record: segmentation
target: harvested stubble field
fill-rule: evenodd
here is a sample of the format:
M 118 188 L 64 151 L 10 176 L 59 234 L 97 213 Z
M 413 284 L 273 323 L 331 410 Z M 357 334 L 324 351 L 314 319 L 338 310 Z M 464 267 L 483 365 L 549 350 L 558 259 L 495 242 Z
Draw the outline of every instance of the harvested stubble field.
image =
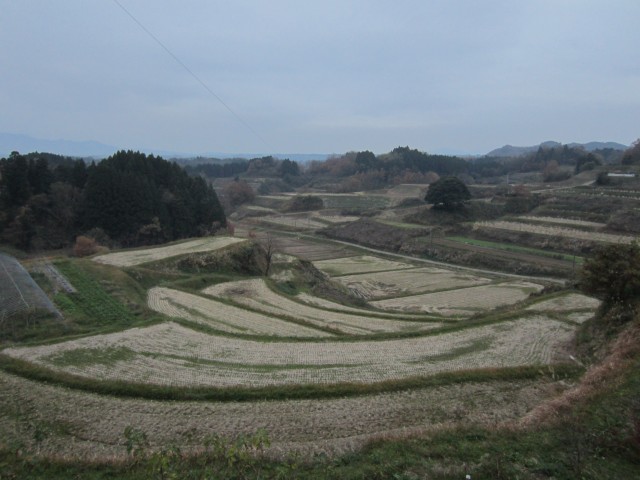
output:
M 227 237 L 205 237 L 195 240 L 159 247 L 111 253 L 94 257 L 93 260 L 100 263 L 121 267 L 133 266 L 185 254 L 211 251 L 219 249 L 245 240 L 241 238 Z
M 221 331 L 238 334 L 279 336 L 288 337 L 321 337 L 332 336 L 329 333 L 282 320 L 269 315 L 250 311 L 207 298 L 173 289 L 162 287 L 154 287 L 148 291 L 148 307 L 169 317 L 180 318 L 208 326 Z
M 353 251 L 344 245 L 335 244 L 330 242 L 319 242 L 293 236 L 277 235 L 272 235 L 271 239 L 275 251 L 285 254 L 290 255 L 306 260 L 314 262 L 320 260 L 339 258 L 354 255 Z M 258 239 L 262 240 L 267 237 L 263 234 L 258 233 Z
M 467 316 L 504 305 L 512 305 L 527 298 L 531 293 L 542 291 L 543 285 L 522 281 L 511 281 L 498 284 L 477 286 L 437 292 L 375 301 L 371 303 L 374 307 L 399 311 L 424 312 L 433 314 Z
M 266 314 L 282 317 L 293 317 L 317 326 L 331 329 L 344 334 L 363 335 L 387 332 L 405 332 L 429 330 L 441 326 L 440 322 L 426 323 L 415 321 L 405 321 L 376 318 L 368 313 L 343 313 L 327 310 L 306 304 L 297 302 L 275 292 L 266 285 L 263 279 L 252 279 L 248 280 L 224 283 L 205 288 L 202 293 L 213 296 L 230 299 L 239 304 Z
M 383 195 L 372 195 L 361 192 L 351 194 L 328 194 L 316 195 L 321 197 L 325 208 L 332 209 L 362 209 L 366 210 L 371 209 L 379 209 L 384 208 L 390 205 L 390 199 Z
M 546 381 L 513 381 L 458 384 L 386 394 L 333 399 L 214 403 L 208 402 L 161 402 L 99 395 L 28 380 L 0 372 L 0 432 L 7 443 L 24 445 L 45 455 L 81 460 L 108 459 L 126 456 L 123 433 L 128 426 L 145 432 L 155 448 L 168 445 L 178 445 L 185 450 L 201 448 L 206 437 L 214 433 L 229 438 L 242 434 L 251 434 L 259 428 L 266 429 L 272 442 L 271 454 L 298 451 L 305 454 L 322 453 L 344 453 L 361 448 L 370 437 L 416 432 L 436 428 L 460 421 L 462 415 L 466 424 L 492 425 L 520 418 L 563 386 Z
M 602 229 L 606 227 L 606 223 L 605 223 L 559 217 L 543 216 L 536 216 L 524 215 L 518 217 L 518 221 L 529 222 L 536 222 L 553 224 L 598 229 Z
M 318 220 L 318 221 L 330 224 L 341 223 L 353 222 L 358 220 L 361 218 L 357 216 L 339 215 L 332 215 L 322 212 L 313 212 L 313 218 Z
M 433 267 L 421 267 L 353 275 L 345 275 L 334 278 L 344 285 L 359 297 L 367 299 L 378 299 L 390 297 L 398 297 L 436 291 L 457 289 L 490 283 L 490 279 L 478 276 L 446 269 Z
M 204 334 L 171 322 L 142 328 L 78 339 L 50 345 L 7 348 L 4 354 L 56 370 L 93 379 L 182 387 L 262 387 L 284 385 L 355 383 L 372 383 L 461 370 L 546 364 L 566 360 L 565 348 L 574 335 L 574 328 L 565 323 L 540 315 L 531 315 L 519 319 L 428 336 L 383 341 L 333 342 L 262 342 Z
M 69 374 L 99 382 L 127 382 L 146 386 L 213 389 L 270 387 L 286 393 L 291 387 L 325 392 L 348 384 L 358 388 L 382 382 L 408 382 L 416 378 L 430 380 L 434 375 L 471 370 L 547 365 L 566 362 L 575 324 L 587 318 L 590 299 L 555 297 L 506 320 L 465 325 L 451 322 L 440 331 L 428 331 L 445 323 L 427 320 L 427 308 L 438 314 L 465 316 L 506 303 L 514 303 L 543 287 L 534 283 L 510 281 L 495 285 L 490 278 L 438 267 L 415 267 L 409 263 L 356 254 L 350 247 L 281 235 L 271 235 L 276 251 L 324 263 L 325 270 L 363 279 L 370 278 L 387 286 L 386 295 L 408 295 L 373 303 L 376 308 L 400 308 L 397 312 L 350 307 L 304 293 L 292 299 L 269 289 L 262 278 L 216 285 L 197 295 L 159 285 L 148 291 L 148 307 L 165 315 L 185 319 L 181 324 L 170 322 L 43 345 L 6 348 L 1 353 L 34 364 L 54 373 Z M 37 443 L 39 452 L 90 458 L 125 454 L 123 431 L 131 426 L 146 432 L 155 447 L 177 444 L 186 449 L 201 446 L 204 438 L 212 433 L 233 437 L 265 427 L 273 444 L 273 452 L 343 452 L 359 448 L 372 436 L 415 432 L 457 422 L 491 424 L 520 417 L 561 386 L 543 380 L 479 381 L 380 394 L 358 395 L 345 398 L 248 402 L 169 402 L 115 398 L 34 382 L 0 372 L 0 423 L 0 438 L 34 444 L 37 433 L 46 428 L 45 440 Z M 201 250 L 195 241 L 174 246 L 111 254 L 122 267 Z M 338 338 L 327 331 L 329 326 L 338 334 L 380 335 L 374 338 Z M 188 250 L 173 253 L 179 245 Z M 400 306 L 384 305 L 395 300 Z
M 576 293 L 571 293 L 534 303 L 526 309 L 547 312 L 569 312 L 581 310 L 587 310 L 592 314 L 600 305 L 600 301 L 594 298 L 584 295 Z
M 400 184 L 388 190 L 386 194 L 392 201 L 392 204 L 395 205 L 406 199 L 424 199 L 428 186 L 424 184 Z
M 414 268 L 413 265 L 403 262 L 389 260 L 379 257 L 367 255 L 344 258 L 338 258 L 318 261 L 314 262 L 314 266 L 324 272 L 332 276 L 345 275 L 403 269 L 408 268 Z
M 530 233 L 547 236 L 553 236 L 570 238 L 597 242 L 610 243 L 630 243 L 634 240 L 634 236 L 624 235 L 619 235 L 597 232 L 581 230 L 574 228 L 566 228 L 555 226 L 550 226 L 498 220 L 499 221 L 476 222 L 473 227 L 475 230 L 482 229 L 494 229 Z
M 315 230 L 324 228 L 326 224 L 318 221 L 309 216 L 305 216 L 295 215 L 291 216 L 287 215 L 270 215 L 266 216 L 260 217 L 259 221 L 261 222 L 283 226 L 299 230 Z
M 309 305 L 327 310 L 358 314 L 362 316 L 375 316 L 387 318 L 414 319 L 425 319 L 424 315 L 408 313 L 397 313 L 385 311 L 379 311 L 368 309 L 347 306 L 319 297 L 304 293 L 300 293 L 296 295 L 296 299 L 301 302 Z

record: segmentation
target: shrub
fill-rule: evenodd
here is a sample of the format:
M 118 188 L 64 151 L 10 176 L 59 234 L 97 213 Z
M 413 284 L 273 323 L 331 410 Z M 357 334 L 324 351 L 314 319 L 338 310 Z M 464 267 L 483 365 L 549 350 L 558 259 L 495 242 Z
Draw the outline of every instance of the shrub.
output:
M 83 257 L 95 254 L 99 251 L 99 246 L 95 239 L 82 235 L 77 237 L 73 250 L 74 255 L 78 257 Z
M 585 262 L 581 275 L 580 282 L 581 289 L 587 293 L 600 298 L 608 305 L 617 304 L 628 306 L 640 299 L 640 246 L 634 242 L 630 244 L 610 245 L 598 248 L 592 257 Z

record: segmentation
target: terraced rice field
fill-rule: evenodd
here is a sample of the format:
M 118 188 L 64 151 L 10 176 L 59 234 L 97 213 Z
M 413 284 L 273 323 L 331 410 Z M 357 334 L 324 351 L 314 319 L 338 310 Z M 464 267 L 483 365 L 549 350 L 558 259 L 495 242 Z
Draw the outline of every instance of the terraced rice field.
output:
M 556 312 L 568 312 L 578 310 L 587 310 L 592 313 L 600 306 L 600 301 L 594 298 L 575 293 L 572 293 L 535 303 L 527 308 L 529 310 Z
M 344 313 L 326 310 L 310 305 L 297 302 L 275 292 L 268 288 L 263 279 L 252 279 L 250 280 L 223 283 L 204 289 L 203 293 L 211 296 L 230 299 L 241 305 L 270 315 L 296 318 L 317 326 L 334 330 L 339 333 L 362 335 L 375 333 L 392 332 L 425 331 L 442 325 L 438 323 L 427 323 L 415 321 L 405 321 L 377 318 L 370 314 L 357 313 Z
M 425 319 L 424 315 L 405 313 L 398 313 L 378 311 L 369 309 L 353 307 L 347 306 L 318 297 L 304 293 L 296 294 L 296 299 L 300 302 L 316 307 L 327 310 L 337 311 L 357 314 L 363 316 L 383 316 L 386 318 L 415 319 Z
M 433 267 L 421 267 L 360 274 L 339 276 L 334 279 L 350 289 L 353 294 L 365 299 L 379 299 L 389 297 L 395 297 L 442 290 L 446 290 L 463 288 L 490 283 L 490 279 L 478 276 L 446 269 Z
M 507 221 L 489 221 L 485 222 L 476 222 L 473 229 L 496 229 L 520 232 L 524 232 L 542 235 L 563 237 L 607 243 L 630 243 L 635 240 L 633 236 L 625 235 L 618 235 L 599 232 L 588 231 L 571 228 L 523 223 Z
M 399 205 L 403 200 L 410 199 L 424 199 L 428 186 L 423 184 L 400 184 L 388 190 L 386 195 L 390 198 L 392 205 Z
M 180 318 L 211 327 L 221 331 L 239 334 L 279 336 L 284 337 L 326 337 L 332 334 L 283 320 L 266 314 L 257 313 L 211 299 L 164 287 L 155 287 L 148 291 L 148 307 L 169 317 Z
M 529 282 L 510 281 L 498 284 L 477 286 L 417 295 L 387 299 L 370 302 L 375 307 L 387 310 L 415 312 L 425 312 L 430 314 L 467 316 L 504 305 L 514 304 L 527 298 L 529 294 L 543 289 L 542 285 Z
M 53 370 L 96 380 L 177 387 L 246 388 L 301 386 L 362 385 L 424 377 L 453 371 L 547 365 L 568 361 L 570 344 L 578 324 L 590 318 L 599 301 L 574 293 L 542 299 L 510 319 L 492 323 L 464 323 L 463 317 L 522 299 L 543 287 L 533 282 L 508 280 L 501 283 L 487 276 L 438 267 L 416 267 L 408 262 L 356 254 L 354 250 L 329 242 L 313 242 L 302 236 L 272 236 L 278 252 L 273 263 L 287 268 L 287 253 L 314 260 L 322 270 L 336 275 L 335 280 L 358 287 L 376 310 L 348 306 L 304 293 L 291 297 L 273 291 L 262 277 L 218 284 L 196 294 L 158 285 L 147 292 L 148 307 L 167 316 L 182 319 L 120 331 L 46 344 L 6 348 L 1 353 Z M 0 416 L 0 438 L 33 444 L 33 428 L 43 420 L 64 426 L 64 433 L 52 435 L 37 444 L 38 452 L 111 458 L 124 454 L 122 431 L 130 425 L 145 431 L 156 447 L 179 444 L 185 452 L 202 445 L 204 437 L 212 432 L 232 437 L 264 427 L 275 444 L 275 451 L 342 452 L 358 448 L 375 435 L 413 432 L 461 421 L 492 424 L 520 417 L 560 387 L 545 385 L 546 380 L 480 381 L 388 393 L 324 399 L 242 402 L 167 402 L 105 396 L 29 380 L 0 372 L 0 411 L 16 413 Z M 115 257 L 115 264 L 131 265 L 168 257 L 149 250 L 126 252 L 140 257 Z M 73 273 L 68 265 L 61 272 Z M 80 286 L 91 283 L 78 279 Z
M 601 229 L 606 227 L 605 223 L 558 217 L 544 216 L 529 216 L 525 215 L 517 217 L 519 221 L 524 221 L 525 223 L 529 221 L 553 224 L 589 228 Z
M 322 260 L 314 262 L 314 266 L 324 272 L 333 276 L 373 272 L 414 268 L 413 265 L 403 262 L 389 260 L 379 257 L 368 255 L 362 255 L 345 258 L 341 258 Z
M 329 259 L 342 258 L 354 254 L 348 247 L 330 242 L 321 242 L 313 241 L 302 238 L 297 238 L 290 236 L 276 236 L 272 236 L 274 246 L 277 251 L 286 254 L 295 256 L 312 262 Z
M 241 238 L 229 237 L 204 237 L 195 240 L 169 245 L 164 247 L 160 247 L 111 253 L 94 257 L 93 260 L 100 263 L 121 267 L 133 266 L 164 259 L 180 255 L 191 253 L 205 252 L 220 249 L 225 247 L 245 240 Z
M 390 199 L 383 195 L 372 195 L 359 192 L 361 193 L 347 194 L 325 194 L 319 195 L 322 199 L 325 208 L 332 209 L 379 209 L 384 208 L 390 205 Z
M 305 454 L 341 454 L 361 448 L 371 437 L 423 431 L 440 427 L 460 419 L 460 412 L 464 411 L 464 422 L 495 427 L 496 422 L 517 420 L 549 396 L 553 386 L 538 380 L 516 380 L 447 385 L 431 388 L 382 394 L 318 400 L 313 399 L 247 402 L 161 402 L 100 395 L 28 380 L 0 371 L 0 392 L 11 392 L 0 397 L 0 438 L 9 444 L 33 446 L 36 428 L 45 418 L 48 425 L 63 425 L 64 429 L 37 442 L 38 452 L 71 459 L 105 459 L 109 461 L 124 456 L 123 433 L 128 426 L 146 432 L 154 447 L 177 445 L 183 452 L 201 448 L 207 436 L 214 432 L 226 438 L 234 438 L 240 434 L 251 434 L 259 427 L 266 429 L 272 442 L 272 450 L 275 455 L 293 451 Z
M 77 339 L 57 344 L 4 349 L 4 354 L 69 373 L 89 378 L 161 385 L 183 386 L 250 387 L 302 384 L 331 384 L 345 382 L 368 383 L 430 375 L 446 371 L 545 364 L 564 359 L 564 346 L 573 336 L 575 328 L 542 315 L 532 315 L 515 320 L 436 335 L 397 340 L 349 342 L 262 342 L 204 334 L 171 322 L 143 328 L 134 328 L 126 331 Z
M 277 215 L 275 216 L 272 215 L 268 216 L 260 217 L 260 221 L 296 229 L 301 230 L 312 230 L 325 228 L 326 224 L 313 219 L 312 217 L 289 216 L 283 215 Z
M 344 223 L 353 222 L 358 220 L 361 218 L 356 216 L 338 215 L 331 215 L 325 214 L 318 212 L 313 213 L 313 218 L 319 220 L 317 221 L 324 222 L 329 224 Z

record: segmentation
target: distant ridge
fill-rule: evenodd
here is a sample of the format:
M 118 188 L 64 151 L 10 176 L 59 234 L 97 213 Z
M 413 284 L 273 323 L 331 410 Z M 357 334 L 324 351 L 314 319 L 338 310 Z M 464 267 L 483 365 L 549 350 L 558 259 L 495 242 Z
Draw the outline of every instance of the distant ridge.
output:
M 73 141 L 60 139 L 54 140 L 39 139 L 27 135 L 6 133 L 0 132 L 0 157 L 8 157 L 13 150 L 23 154 L 34 152 L 43 152 L 75 157 L 90 157 L 100 159 L 108 157 L 120 150 L 127 150 L 131 147 L 117 147 L 94 141 Z M 313 154 L 301 153 L 279 153 L 275 154 L 261 153 L 232 153 L 210 152 L 197 154 L 193 153 L 184 153 L 164 151 L 156 149 L 133 149 L 148 154 L 160 155 L 166 159 L 177 158 L 215 157 L 220 159 L 243 158 L 248 159 L 264 157 L 270 155 L 279 159 L 289 159 L 303 163 L 312 160 L 325 160 L 331 155 L 320 153 Z
M 0 133 L 0 157 L 6 157 L 13 151 L 17 151 L 23 154 L 33 152 L 44 152 L 75 157 L 88 157 L 105 158 L 115 153 L 119 148 L 92 141 L 72 141 L 59 139 L 53 140 L 38 139 L 27 135 L 20 134 Z
M 493 150 L 486 154 L 486 156 L 503 157 L 509 157 L 520 156 L 528 153 L 537 151 L 539 147 L 553 148 L 564 146 L 561 143 L 553 141 L 548 141 L 532 146 L 517 146 L 507 145 Z M 626 150 L 628 146 L 615 142 L 589 142 L 584 144 L 578 143 L 571 143 L 566 145 L 570 147 L 581 147 L 588 151 L 593 151 L 599 149 L 605 149 Z

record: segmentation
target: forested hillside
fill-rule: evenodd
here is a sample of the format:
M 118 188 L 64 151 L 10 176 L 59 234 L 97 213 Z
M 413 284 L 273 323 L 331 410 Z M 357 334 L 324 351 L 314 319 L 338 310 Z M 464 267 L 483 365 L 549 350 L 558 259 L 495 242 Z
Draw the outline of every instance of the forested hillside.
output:
M 97 164 L 86 165 L 84 161 L 55 155 L 34 153 L 22 156 L 17 151 L 0 161 L 0 240 L 26 250 L 68 247 L 79 234 L 88 234 L 103 243 L 126 246 L 154 244 L 192 236 L 208 234 L 227 222 L 215 191 L 202 179 L 188 176 L 180 166 L 151 155 L 130 151 L 120 151 Z

